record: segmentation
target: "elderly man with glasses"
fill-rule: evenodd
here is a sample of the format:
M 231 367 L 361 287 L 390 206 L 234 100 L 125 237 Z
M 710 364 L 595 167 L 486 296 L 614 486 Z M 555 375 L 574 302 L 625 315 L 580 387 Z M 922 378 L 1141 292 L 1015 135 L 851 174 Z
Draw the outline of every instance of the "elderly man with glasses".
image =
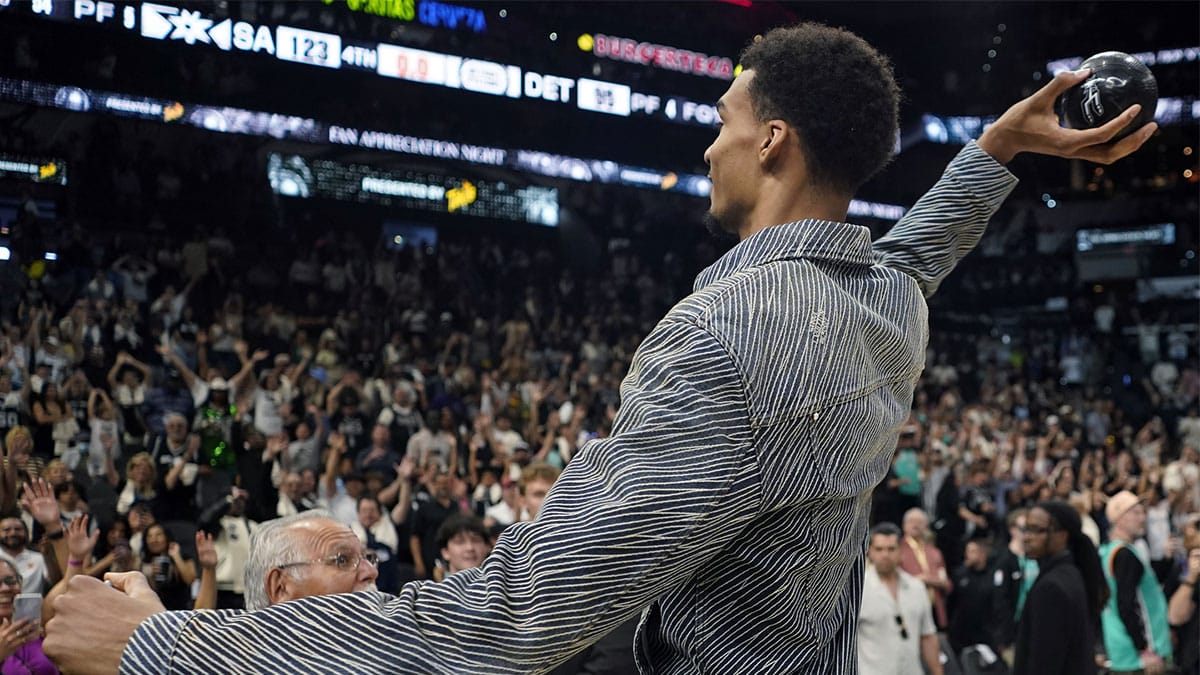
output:
M 349 526 L 335 519 L 332 513 L 322 510 L 311 510 L 261 523 L 250 537 L 250 550 L 244 573 L 245 609 L 259 610 L 288 601 L 309 597 L 376 590 L 378 556 L 366 549 Z M 125 589 L 145 601 L 157 605 L 157 611 L 163 610 L 140 572 L 128 572 L 105 576 L 119 589 Z
M 313 596 L 375 590 L 378 560 L 375 554 L 366 550 L 350 528 L 333 517 L 332 513 L 321 510 L 312 510 L 262 523 L 251 537 L 249 558 L 245 567 L 245 603 L 248 610 L 257 610 L 286 601 Z
M 922 658 L 930 675 L 943 675 L 939 643 L 929 598 L 923 582 L 900 569 L 902 531 L 895 525 L 887 522 L 874 526 L 870 534 L 868 553 L 869 564 L 865 572 L 861 607 L 858 622 L 857 649 L 860 675 L 922 675 Z

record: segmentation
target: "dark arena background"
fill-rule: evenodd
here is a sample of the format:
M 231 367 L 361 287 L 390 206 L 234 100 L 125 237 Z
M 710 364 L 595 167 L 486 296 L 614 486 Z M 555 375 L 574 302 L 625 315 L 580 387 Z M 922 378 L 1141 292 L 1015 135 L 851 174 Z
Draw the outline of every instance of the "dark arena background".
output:
M 881 236 L 933 185 L 948 162 L 1004 110 L 1097 52 L 1117 50 L 1138 56 L 1158 79 L 1157 131 L 1141 150 L 1111 165 L 1020 155 L 1008 166 L 1021 182 L 990 222 L 986 236 L 929 301 L 930 337 L 923 376 L 889 476 L 875 491 L 872 521 L 901 524 L 909 508 L 924 508 L 947 578 L 972 571 L 965 544 L 988 536 L 988 569 L 998 571 L 1019 523 L 1006 517 L 1042 498 L 1072 499 L 1099 544 L 1107 539 L 1106 500 L 1126 488 L 1146 500 L 1145 553 L 1168 596 L 1188 577 L 1188 550 L 1200 547 L 1198 309 L 1200 305 L 1200 4 L 1193 2 L 490 2 L 419 0 L 206 1 L 0 0 L 0 428 L 6 467 L 0 507 L 26 519 L 33 550 L 49 528 L 18 502 L 16 481 L 42 477 L 54 485 L 62 522 L 86 511 L 101 532 L 89 571 L 143 569 L 172 610 L 193 607 L 207 557 L 197 551 L 196 529 L 217 534 L 219 604 L 241 606 L 240 566 L 213 504 L 229 499 L 254 523 L 323 504 L 381 552 L 380 590 L 449 570 L 434 535 L 450 511 L 475 512 L 491 535 L 532 514 L 522 492 L 529 465 L 564 468 L 590 439 L 607 436 L 621 401 L 620 383 L 641 340 L 692 287 L 696 275 L 734 245 L 703 227 L 711 187 L 703 155 L 718 131 L 716 102 L 740 71 L 740 49 L 771 28 L 807 20 L 847 27 L 891 58 L 903 96 L 895 159 L 859 191 L 847 218 Z M 983 642 L 1010 660 L 1013 634 L 977 639 L 975 623 L 994 612 L 950 583 L 935 614 L 950 659 Z M 1177 666 L 1196 667 L 1195 606 L 1176 638 Z M 231 424 L 216 423 L 207 395 L 228 387 Z M 145 537 L 155 521 L 180 548 L 176 557 Z M 48 545 L 44 587 L 62 577 Z M 181 456 L 162 449 L 188 435 L 195 448 Z M 3 538 L 3 554 L 15 557 L 27 544 Z M 169 412 L 179 412 L 187 426 L 171 435 Z

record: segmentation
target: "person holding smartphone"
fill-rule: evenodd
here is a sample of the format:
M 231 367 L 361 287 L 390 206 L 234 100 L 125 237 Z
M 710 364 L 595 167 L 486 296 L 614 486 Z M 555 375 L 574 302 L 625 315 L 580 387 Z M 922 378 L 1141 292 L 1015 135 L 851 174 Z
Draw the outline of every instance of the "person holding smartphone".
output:
M 180 545 L 173 540 L 169 532 L 160 524 L 155 523 L 148 528 L 144 538 L 141 555 L 142 571 L 166 607 L 175 610 L 189 609 L 190 603 L 190 588 L 192 583 L 198 576 L 194 560 L 183 557 Z
M 27 672 L 37 674 L 58 674 L 58 670 L 43 652 L 40 622 L 41 599 L 38 595 L 32 597 L 36 605 L 21 595 L 22 580 L 14 562 L 5 557 L 0 557 L 0 672 Z

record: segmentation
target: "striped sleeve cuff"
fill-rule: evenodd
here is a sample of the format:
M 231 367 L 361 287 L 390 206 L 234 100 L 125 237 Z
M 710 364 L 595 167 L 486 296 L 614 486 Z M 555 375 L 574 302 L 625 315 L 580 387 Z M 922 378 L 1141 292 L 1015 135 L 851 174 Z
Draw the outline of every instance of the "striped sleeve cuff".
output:
M 124 650 L 119 671 L 120 675 L 147 675 L 165 673 L 170 670 L 171 659 L 179 636 L 188 622 L 194 617 L 194 612 L 170 611 L 157 614 L 143 621 L 137 629 Z
M 994 212 L 999 208 L 1018 183 L 1018 179 L 1009 170 L 980 148 L 975 141 L 971 139 L 947 167 L 946 173 L 954 176 L 967 189 L 984 202 Z

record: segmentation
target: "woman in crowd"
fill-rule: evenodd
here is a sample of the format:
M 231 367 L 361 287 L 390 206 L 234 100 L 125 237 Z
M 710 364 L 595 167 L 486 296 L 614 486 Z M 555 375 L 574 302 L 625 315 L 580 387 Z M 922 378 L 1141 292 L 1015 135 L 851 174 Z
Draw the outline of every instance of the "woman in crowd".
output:
M 119 491 L 116 509 L 119 515 L 126 515 L 135 501 L 140 502 L 153 502 L 157 496 L 155 489 L 156 471 L 150 453 L 140 452 L 130 458 L 126 467 L 126 476 L 124 484 Z
M 180 547 L 161 524 L 153 524 L 146 531 L 141 552 L 142 571 L 168 610 L 189 610 L 191 597 L 190 589 L 197 576 L 195 561 L 183 557 Z
M 87 568 L 86 573 L 91 576 L 100 576 L 108 572 L 123 572 L 136 570 L 140 568 L 140 561 L 134 553 L 130 545 L 131 532 L 127 521 L 123 519 L 117 519 L 105 533 L 103 539 L 103 549 L 96 551 L 97 559 Z
M 111 483 L 119 478 L 116 474 L 114 462 L 121 456 L 121 434 L 117 418 L 117 409 L 110 397 L 101 388 L 95 388 L 89 396 L 87 406 L 90 435 L 89 449 L 86 468 L 80 467 L 93 479 L 105 478 Z
M 33 435 L 33 449 L 35 454 L 46 461 L 60 454 L 61 450 L 79 428 L 72 432 L 69 427 L 74 417 L 64 401 L 57 386 L 52 382 L 45 382 L 40 396 L 33 402 L 32 409 L 35 425 Z
M 57 674 L 58 670 L 42 652 L 42 641 L 39 621 L 26 619 L 14 620 L 15 598 L 21 591 L 22 579 L 13 562 L 7 558 L 0 558 L 0 673 L 6 675 L 20 673 L 39 675 Z
M 3 479 L 0 483 L 0 511 L 11 512 L 16 508 L 19 486 L 41 476 L 46 466 L 41 458 L 33 455 L 34 444 L 33 435 L 28 427 L 18 425 L 9 430 L 4 439 L 6 454 L 3 466 Z

